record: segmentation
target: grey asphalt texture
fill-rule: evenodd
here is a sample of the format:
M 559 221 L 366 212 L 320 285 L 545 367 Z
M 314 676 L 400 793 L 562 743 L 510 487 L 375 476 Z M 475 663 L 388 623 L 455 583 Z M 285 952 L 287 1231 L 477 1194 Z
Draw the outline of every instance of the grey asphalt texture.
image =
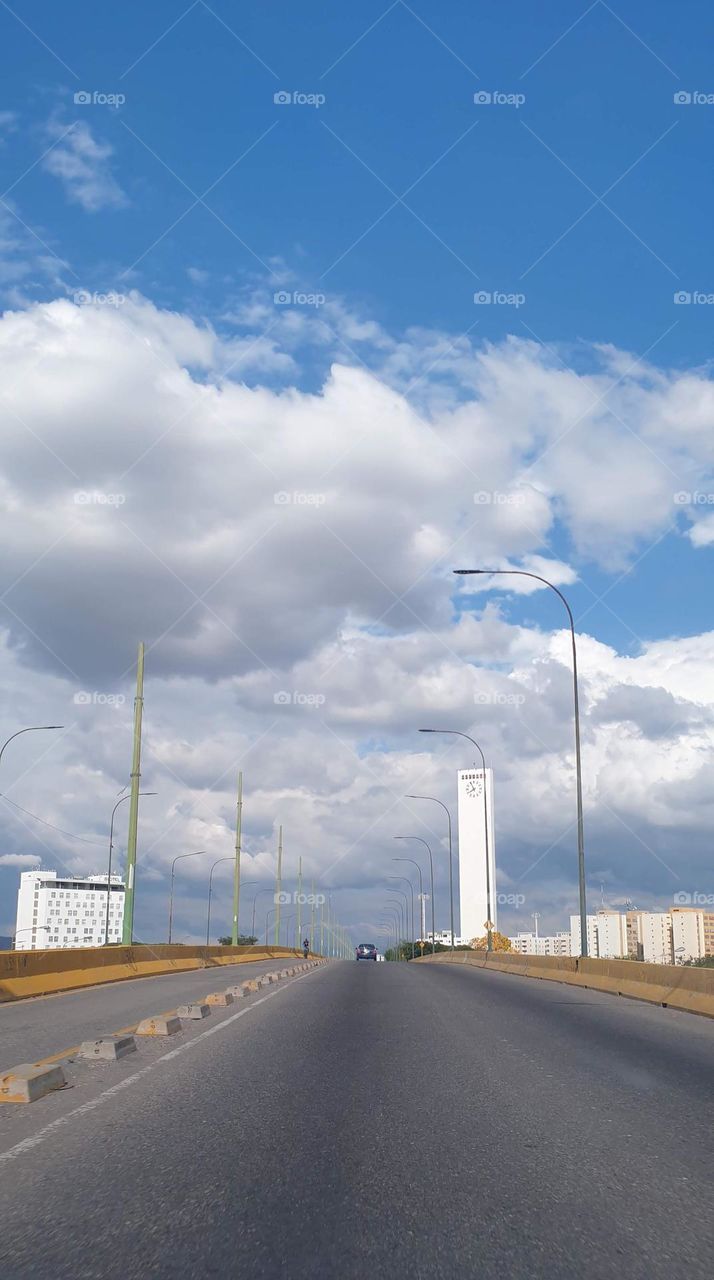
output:
M 0 1069 L 5 1070 L 21 1063 L 32 1062 L 80 1044 L 87 1039 L 95 1039 L 135 1024 L 142 1019 L 174 1009 L 180 1004 L 258 975 L 298 963 L 296 959 L 276 959 L 230 966 L 214 965 L 205 969 L 123 981 L 81 990 L 0 1005 Z
M 0 1107 L 0 1190 L 2 1207 L 2 1280 L 89 1278 L 258 1278 L 475 1277 L 485 1280 L 710 1280 L 714 1269 L 712 1117 L 714 1021 L 553 983 L 447 965 L 335 962 L 251 997 L 199 1028 L 113 1064 L 85 1064 L 69 1089 L 28 1107 Z

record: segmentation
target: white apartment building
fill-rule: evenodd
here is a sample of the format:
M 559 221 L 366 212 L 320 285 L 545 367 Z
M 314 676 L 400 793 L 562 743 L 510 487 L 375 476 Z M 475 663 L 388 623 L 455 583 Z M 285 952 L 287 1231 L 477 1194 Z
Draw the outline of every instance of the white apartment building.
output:
M 576 958 L 582 955 L 580 919 L 580 915 L 570 915 L 570 943 L 571 947 L 570 954 Z M 593 915 L 586 915 L 588 957 L 595 957 L 599 956 L 597 928 L 597 917 Z
M 491 922 L 494 929 L 498 928 L 495 847 L 493 771 L 487 768 L 485 778 L 483 769 L 458 770 L 457 779 L 459 887 L 460 905 L 460 931 L 466 940 L 480 939 L 486 932 L 487 912 L 486 833 L 488 829 L 488 858 L 491 913 Z
M 534 933 L 523 932 L 510 939 L 512 950 L 521 954 L 564 956 L 571 956 L 571 935 L 568 931 L 550 935 L 539 936 Z
M 15 945 L 15 950 L 41 950 L 103 945 L 105 941 L 107 902 L 107 873 L 85 877 L 59 875 L 54 871 L 38 871 L 21 872 L 18 894 Z M 109 943 L 121 942 L 124 910 L 125 886 L 120 876 L 112 874 L 109 898 Z
M 674 907 L 671 912 L 672 930 L 672 944 L 675 963 L 682 964 L 688 961 L 703 958 L 706 954 L 705 919 L 705 912 L 690 908 L 684 909 Z
M 646 962 L 672 964 L 674 960 L 672 938 L 672 917 L 670 913 L 634 911 L 627 914 L 636 936 L 638 958 Z
M 444 930 L 440 932 L 438 931 L 433 936 L 431 932 L 426 933 L 426 940 L 429 944 L 434 939 L 435 943 L 450 947 L 451 943 L 451 934 L 449 930 Z M 454 946 L 468 946 L 471 940 L 454 935 Z

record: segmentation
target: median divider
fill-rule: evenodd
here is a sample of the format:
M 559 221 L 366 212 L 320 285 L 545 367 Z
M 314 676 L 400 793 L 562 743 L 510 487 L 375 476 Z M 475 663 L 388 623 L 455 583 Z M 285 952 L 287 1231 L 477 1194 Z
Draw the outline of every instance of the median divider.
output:
M 254 946 L 184 946 L 177 944 L 158 944 L 154 946 L 116 946 L 38 951 L 0 951 L 0 1003 L 106 983 L 178 972 L 271 960 L 290 960 L 303 953 L 289 948 Z
M 462 964 L 596 990 L 714 1018 L 714 969 L 646 963 L 632 960 L 611 960 L 588 957 L 567 957 L 526 955 L 504 952 L 457 951 L 420 956 L 414 963 L 433 963 Z
M 21 1064 L 0 1074 L 0 1103 L 13 1103 L 20 1104 L 34 1102 L 51 1092 L 65 1087 L 66 1081 L 62 1068 L 55 1064 Z

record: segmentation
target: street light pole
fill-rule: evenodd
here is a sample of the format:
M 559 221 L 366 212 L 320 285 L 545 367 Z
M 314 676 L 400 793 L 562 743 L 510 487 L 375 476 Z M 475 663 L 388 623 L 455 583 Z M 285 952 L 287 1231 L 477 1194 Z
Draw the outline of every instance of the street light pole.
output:
M 400 858 L 396 857 L 391 860 L 402 862 L 409 862 L 417 868 L 419 879 L 419 898 L 421 905 L 420 915 L 419 919 L 420 923 L 420 934 L 423 934 L 424 930 L 422 926 L 424 922 L 423 918 L 425 914 L 423 906 L 424 902 L 423 885 L 422 873 L 420 865 L 416 860 L 408 858 Z M 421 940 L 421 950 L 423 955 L 423 945 L 425 940 L 422 935 Z
M 266 888 L 257 891 L 253 898 L 252 915 L 251 936 L 257 937 L 255 932 L 256 910 L 256 906 L 257 898 L 262 894 L 271 891 Z M 257 881 L 252 883 L 258 883 Z
M 22 734 L 33 731 L 56 730 L 64 729 L 65 726 L 45 725 L 39 726 L 30 726 L 17 731 L 8 738 L 0 749 L 0 762 L 4 751 L 10 742 Z
M 476 575 L 503 575 L 526 576 L 544 584 L 556 593 L 566 609 L 570 625 L 572 657 L 575 743 L 576 777 L 577 838 L 578 844 L 578 867 L 581 951 L 582 957 L 587 957 L 587 919 L 582 782 L 580 726 L 577 655 L 574 617 L 567 599 L 555 584 L 538 574 L 521 570 L 478 570 L 454 570 L 455 573 L 463 576 Z
M 430 846 L 423 838 L 414 836 L 395 836 L 396 839 L 411 839 L 416 840 L 424 844 L 428 851 L 430 864 L 431 892 L 431 907 L 432 929 L 432 954 L 435 954 L 435 913 L 434 890 L 433 858 Z
M 450 812 L 446 805 L 435 797 L 418 795 L 407 795 L 406 798 L 423 799 L 429 800 L 438 804 L 444 809 L 447 815 L 448 825 L 449 859 L 449 878 L 450 912 L 451 950 L 454 951 L 454 904 L 453 881 L 453 859 L 452 836 L 452 825 Z
M 408 946 L 409 940 L 409 924 L 408 901 L 407 895 L 404 891 L 396 889 L 394 890 L 389 890 L 390 893 L 399 894 L 404 901 L 399 903 L 400 909 L 402 916 L 405 940 Z M 392 899 L 390 901 L 394 902 L 396 900 Z
M 233 856 L 220 858 L 215 862 L 211 868 L 209 878 L 208 906 L 207 915 L 206 945 L 210 946 L 210 924 L 213 874 L 216 868 L 220 863 L 228 861 L 234 861 L 234 854 Z
M 207 851 L 197 851 L 194 853 L 187 853 L 174 858 L 171 865 L 170 890 L 169 918 L 168 939 L 168 943 L 171 944 L 172 938 L 173 897 L 174 893 L 174 882 L 175 868 L 177 861 L 186 858 L 196 856 L 204 856 Z
M 458 731 L 447 729 L 420 729 L 419 732 L 428 733 L 443 733 L 462 737 L 471 742 L 478 751 L 481 757 L 483 772 L 483 801 L 486 874 L 487 921 L 486 925 L 487 933 L 487 951 L 492 951 L 492 915 L 489 842 L 487 797 L 487 783 L 486 766 L 484 754 L 478 743 L 469 735 Z
M 411 919 L 412 923 L 411 930 L 412 959 L 415 959 L 415 922 L 414 899 L 414 891 L 412 881 L 407 877 L 387 877 L 391 880 L 406 882 L 409 885 L 411 897 Z
M 120 804 L 133 798 L 131 793 L 120 797 L 115 804 L 111 815 L 107 883 L 107 897 L 105 927 L 105 940 L 104 945 L 109 945 L 109 924 L 112 862 L 114 821 L 116 812 Z M 158 793 L 152 792 L 141 792 L 137 794 L 145 796 L 153 796 Z

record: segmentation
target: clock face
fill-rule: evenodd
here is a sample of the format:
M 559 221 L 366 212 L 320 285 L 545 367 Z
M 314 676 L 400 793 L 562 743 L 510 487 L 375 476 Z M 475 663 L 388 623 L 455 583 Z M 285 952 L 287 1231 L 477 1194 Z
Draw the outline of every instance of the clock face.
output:
M 482 783 L 480 779 L 472 779 L 467 782 L 465 789 L 468 796 L 475 798 L 482 794 Z

